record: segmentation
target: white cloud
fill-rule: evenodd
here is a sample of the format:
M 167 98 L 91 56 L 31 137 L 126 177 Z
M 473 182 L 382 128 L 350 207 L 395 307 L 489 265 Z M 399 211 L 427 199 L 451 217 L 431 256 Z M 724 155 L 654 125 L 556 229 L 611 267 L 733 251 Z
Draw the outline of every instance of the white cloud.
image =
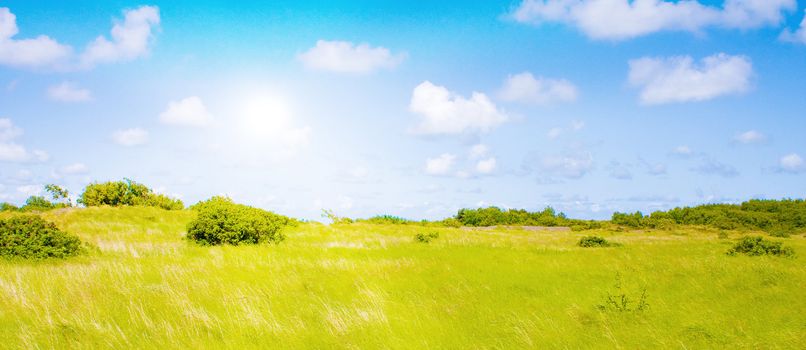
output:
M 344 73 L 367 73 L 382 69 L 390 69 L 395 67 L 405 60 L 406 54 L 392 54 L 389 49 L 382 47 L 371 47 L 365 43 L 356 45 L 351 42 L 343 41 L 332 41 L 318 40 L 315 46 L 297 57 L 307 68 Z
M 547 133 L 547 137 L 550 139 L 555 139 L 559 137 L 562 133 L 562 128 L 557 127 L 550 129 Z
M 47 95 L 51 100 L 65 102 L 86 102 L 92 100 L 92 94 L 90 90 L 77 87 L 72 83 L 68 82 L 64 82 L 60 84 L 51 86 L 47 89 Z
M 571 127 L 573 131 L 578 131 L 582 129 L 586 126 L 586 123 L 583 121 L 572 121 Z
M 13 139 L 22 134 L 22 129 L 19 128 L 13 125 L 13 123 L 10 119 L 6 118 L 0 118 L 0 142 L 4 142 L 9 141 Z
M 576 86 L 570 82 L 566 80 L 549 79 L 541 77 L 536 78 L 529 72 L 524 72 L 514 75 L 510 75 L 499 92 L 499 97 L 505 101 L 511 101 L 529 104 L 543 105 L 555 102 L 568 102 L 575 101 L 578 94 Z
M 456 155 L 445 153 L 435 158 L 428 158 L 426 161 L 425 172 L 430 175 L 444 175 L 448 174 L 451 170 L 456 160 Z
M 780 39 L 787 42 L 806 44 L 806 14 L 800 24 L 799 28 L 793 32 L 786 28 L 780 35 Z M 806 11 L 803 12 L 806 13 Z
M 129 129 L 120 130 L 113 132 L 112 137 L 113 141 L 120 145 L 125 146 L 133 146 L 142 145 L 148 142 L 149 135 L 148 131 L 141 128 L 131 128 Z
M 160 120 L 162 123 L 176 125 L 201 127 L 206 125 L 211 121 L 212 116 L 208 111 L 200 98 L 196 96 L 192 96 L 178 101 L 174 101 L 170 102 L 166 110 L 160 114 Z
M 765 141 L 767 137 L 763 134 L 755 130 L 751 130 L 738 134 L 734 137 L 734 141 L 745 144 L 759 143 Z
M 72 49 L 68 46 L 60 44 L 46 35 L 40 35 L 34 38 L 26 39 L 13 39 L 19 32 L 16 22 L 16 17 L 8 8 L 0 7 L 0 64 L 9 66 L 35 68 L 54 65 L 64 61 L 72 54 Z
M 726 0 L 721 7 L 704 5 L 697 1 L 627 0 L 524 0 L 511 14 L 513 19 L 519 22 L 537 24 L 556 22 L 574 26 L 588 36 L 595 39 L 620 40 L 642 36 L 663 31 L 680 31 L 698 33 L 710 27 L 716 27 L 732 29 L 749 29 L 777 25 L 783 21 L 783 12 L 797 8 L 796 0 Z
M 24 162 L 33 160 L 42 162 L 47 161 L 49 157 L 46 152 L 39 150 L 28 151 L 25 147 L 14 142 L 13 141 L 19 136 L 23 134 L 23 130 L 15 126 L 11 120 L 7 118 L 0 118 L 0 161 L 13 162 Z
M 738 94 L 747 91 L 750 86 L 750 79 L 753 73 L 752 65 L 749 59 L 743 56 L 733 56 L 722 53 L 706 57 L 696 64 L 690 56 L 683 56 L 667 58 L 654 58 L 646 57 L 630 61 L 629 81 L 633 86 L 641 88 L 640 100 L 643 104 L 660 104 L 676 102 L 701 101 L 712 99 L 724 95 Z
M 16 17 L 9 9 L 4 7 L 0 8 L 0 65 L 30 68 L 45 68 L 63 70 L 90 68 L 99 63 L 107 63 L 130 60 L 147 55 L 149 50 L 149 45 L 153 37 L 153 31 L 160 21 L 158 8 L 154 6 L 142 6 L 135 9 L 123 11 L 124 21 L 114 25 L 111 31 L 111 40 L 100 36 L 88 44 L 85 51 L 79 56 L 75 55 L 72 46 L 62 44 L 45 35 L 40 35 L 34 38 L 24 39 L 14 39 L 19 32 L 16 22 Z
M 115 23 L 111 31 L 111 41 L 104 36 L 100 36 L 90 43 L 81 57 L 81 64 L 86 67 L 91 67 L 99 63 L 108 63 L 132 60 L 147 55 L 149 51 L 149 45 L 153 40 L 153 32 L 160 23 L 160 16 L 158 6 L 142 6 L 135 9 L 123 11 L 124 17 L 123 22 Z
M 81 163 L 75 163 L 64 166 L 60 169 L 60 173 L 68 175 L 84 174 L 88 172 L 90 170 L 89 169 L 85 164 Z
M 470 150 L 470 159 L 477 159 L 485 157 L 489 154 L 489 148 L 487 145 L 481 144 L 477 144 L 473 146 L 472 146 Z
M 587 152 L 579 152 L 575 153 L 562 155 L 551 155 L 543 157 L 539 165 L 540 169 L 546 173 L 574 179 L 582 177 L 593 169 L 593 158 L 591 154 Z
M 495 157 L 490 157 L 490 158 L 479 160 L 476 165 L 476 171 L 482 174 L 490 174 L 495 170 L 497 165 L 497 161 Z
M 497 108 L 493 102 L 483 93 L 473 92 L 472 96 L 468 99 L 450 91 L 444 87 L 435 85 L 426 80 L 414 89 L 409 109 L 413 112 L 422 116 L 419 125 L 415 128 L 415 132 L 423 134 L 453 134 L 487 132 L 508 120 L 508 116 Z
M 806 171 L 806 166 L 804 166 L 804 162 L 800 155 L 793 153 L 784 156 L 780 158 L 779 163 L 780 171 L 791 173 L 798 173 Z

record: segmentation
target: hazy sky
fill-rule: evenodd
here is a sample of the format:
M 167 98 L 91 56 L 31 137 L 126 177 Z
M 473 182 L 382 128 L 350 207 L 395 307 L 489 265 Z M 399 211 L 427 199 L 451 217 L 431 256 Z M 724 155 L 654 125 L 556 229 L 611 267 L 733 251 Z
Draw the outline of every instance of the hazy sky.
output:
M 458 208 L 493 205 L 537 210 L 550 205 L 575 217 L 606 218 L 615 210 L 650 210 L 710 202 L 732 202 L 755 198 L 803 197 L 806 190 L 806 40 L 805 3 L 792 0 L 665 1 L 655 0 L 402 1 L 243 2 L 219 1 L 24 1 L 0 1 L 0 200 L 20 203 L 47 183 L 60 183 L 76 194 L 89 182 L 131 178 L 190 203 L 221 193 L 238 201 L 303 218 L 318 218 L 322 207 L 350 217 L 389 213 L 411 218 L 440 218 L 454 214 Z

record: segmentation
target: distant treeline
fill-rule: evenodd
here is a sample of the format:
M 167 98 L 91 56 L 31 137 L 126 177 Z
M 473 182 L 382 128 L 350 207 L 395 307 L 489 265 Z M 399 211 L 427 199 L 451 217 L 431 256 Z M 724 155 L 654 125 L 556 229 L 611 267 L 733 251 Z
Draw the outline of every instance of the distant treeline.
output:
M 640 212 L 630 213 L 614 213 L 611 219 L 612 224 L 636 228 L 668 229 L 677 225 L 699 225 L 728 230 L 735 229 L 758 230 L 774 233 L 783 232 L 802 231 L 806 230 L 806 201 L 799 199 L 786 199 L 782 200 L 752 200 L 737 204 L 709 204 L 692 207 L 676 208 L 666 211 L 657 211 L 649 215 L 644 215 Z

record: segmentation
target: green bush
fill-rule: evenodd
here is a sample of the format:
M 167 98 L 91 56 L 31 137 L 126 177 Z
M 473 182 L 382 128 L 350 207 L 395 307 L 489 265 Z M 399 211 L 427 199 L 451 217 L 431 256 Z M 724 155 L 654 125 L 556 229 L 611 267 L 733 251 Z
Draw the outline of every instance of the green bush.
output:
M 615 246 L 616 244 L 608 242 L 607 240 L 601 237 L 597 236 L 585 236 L 580 239 L 577 246 L 584 247 L 606 247 Z
M 415 235 L 415 239 L 417 242 L 424 243 L 428 243 L 435 239 L 439 238 L 439 233 L 435 231 L 431 232 L 425 233 L 418 233 Z
M 69 207 L 64 203 L 54 203 L 49 201 L 45 198 L 41 196 L 32 196 L 27 199 L 25 204 L 19 209 L 22 211 L 38 211 L 38 212 L 51 210 L 53 209 Z
M 0 212 L 9 211 L 18 211 L 19 209 L 18 207 L 10 203 L 6 202 L 2 202 L 1 204 L 0 202 Z
M 196 242 L 203 245 L 215 245 L 228 244 L 232 245 L 265 243 L 269 242 L 280 243 L 285 237 L 280 231 L 285 227 L 296 222 L 287 217 L 279 215 L 260 209 L 234 203 L 231 199 L 224 197 L 214 197 L 206 201 L 202 202 L 190 207 L 197 212 L 197 217 L 187 225 L 187 237 Z
M 781 242 L 773 241 L 765 239 L 759 236 L 754 236 L 750 237 L 745 237 L 735 244 L 726 254 L 731 255 L 744 254 L 750 256 L 761 256 L 765 255 L 782 256 L 793 256 L 795 251 L 790 247 L 783 247 Z
M 181 200 L 171 198 L 164 195 L 155 193 L 145 185 L 137 183 L 126 178 L 124 181 L 114 181 L 102 183 L 94 183 L 87 186 L 78 200 L 78 202 L 88 207 L 105 205 L 114 206 L 150 206 L 157 207 L 168 210 L 180 210 L 185 207 Z
M 455 219 L 465 226 L 471 226 L 482 227 L 500 225 L 550 226 L 568 226 L 578 220 L 570 220 L 562 213 L 557 213 L 553 208 L 548 207 L 541 211 L 535 212 L 531 212 L 521 209 L 511 209 L 505 210 L 495 207 L 486 207 L 488 208 L 468 209 L 460 209 L 455 217 Z
M 62 232 L 52 223 L 46 221 L 35 215 L 17 215 L 6 219 L 0 219 L 0 256 L 7 258 L 40 259 L 53 258 L 63 258 L 79 254 L 82 250 L 81 242 L 78 237 Z

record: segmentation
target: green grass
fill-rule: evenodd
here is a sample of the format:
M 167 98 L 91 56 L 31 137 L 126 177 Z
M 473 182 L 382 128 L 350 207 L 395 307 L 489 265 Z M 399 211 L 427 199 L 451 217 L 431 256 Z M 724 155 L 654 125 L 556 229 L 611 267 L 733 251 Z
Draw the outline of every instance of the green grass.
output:
M 199 247 L 183 239 L 185 225 L 193 216 L 192 212 L 141 208 L 95 208 L 52 211 L 42 216 L 94 246 L 88 254 L 66 260 L 30 262 L 0 261 L 0 348 L 230 348 L 381 348 L 404 349 L 445 348 L 469 349 L 564 348 L 806 348 L 806 263 L 806 240 L 801 235 L 781 240 L 795 249 L 795 258 L 730 256 L 724 254 L 742 233 L 731 232 L 728 239 L 719 239 L 717 231 L 695 230 L 644 232 L 533 232 L 514 229 L 478 230 L 424 228 L 412 225 L 334 225 L 304 224 L 286 231 L 288 239 L 279 245 L 227 247 Z M 649 307 L 642 311 L 623 312 L 601 307 L 608 295 L 624 294 L 636 301 L 645 288 Z M 606 248 L 582 248 L 575 245 L 585 235 L 596 235 L 623 246 Z M 439 237 L 426 244 L 415 242 L 416 233 L 439 232 Z M 621 281 L 621 292 L 615 288 L 617 274 Z

